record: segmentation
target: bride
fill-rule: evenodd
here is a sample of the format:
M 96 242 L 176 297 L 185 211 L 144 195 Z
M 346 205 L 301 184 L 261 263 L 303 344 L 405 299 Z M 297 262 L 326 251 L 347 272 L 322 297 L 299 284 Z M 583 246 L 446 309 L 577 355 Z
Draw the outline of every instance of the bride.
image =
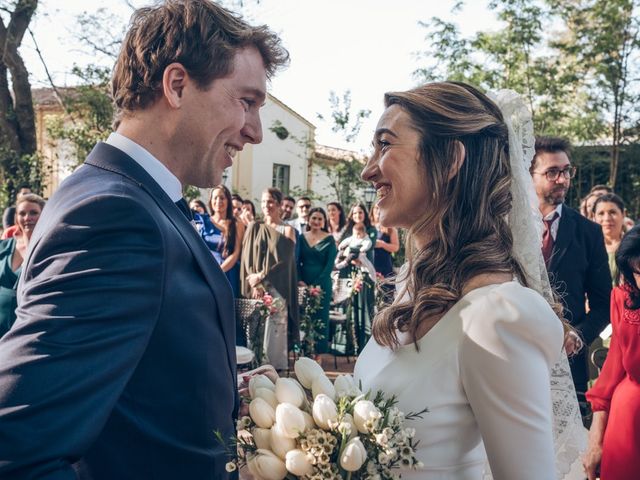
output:
M 383 390 L 398 397 L 400 409 L 406 412 L 428 409 L 422 420 L 413 421 L 419 441 L 417 454 L 424 466 L 421 471 L 403 472 L 402 478 L 450 480 L 483 479 L 487 459 L 494 479 L 558 479 L 557 462 L 558 431 L 554 431 L 551 370 L 561 358 L 564 326 L 558 317 L 540 252 L 541 233 L 528 196 L 533 194 L 527 169 L 534 150 L 530 118 L 519 97 L 505 92 L 509 113 L 504 115 L 496 103 L 471 86 L 456 82 L 430 83 L 409 91 L 385 94 L 386 109 L 378 123 L 374 138 L 374 151 L 361 175 L 377 189 L 380 220 L 384 226 L 408 228 L 408 263 L 399 275 L 400 289 L 397 301 L 376 315 L 372 337 L 356 363 L 355 375 L 365 391 Z M 576 400 L 565 397 L 567 406 Z

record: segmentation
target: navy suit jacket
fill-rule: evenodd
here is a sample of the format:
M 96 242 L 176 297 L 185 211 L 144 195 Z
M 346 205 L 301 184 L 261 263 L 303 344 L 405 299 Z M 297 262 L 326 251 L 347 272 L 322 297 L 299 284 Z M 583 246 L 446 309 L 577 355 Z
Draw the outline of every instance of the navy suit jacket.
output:
M 62 184 L 46 206 L 32 238 L 23 269 L 18 295 L 17 320 L 12 330 L 0 341 L 0 479 L 161 479 L 215 479 L 227 477 L 225 448 L 214 437 L 217 430 L 227 439 L 234 434 L 237 396 L 233 297 L 228 281 L 193 226 L 154 180 L 135 161 L 116 148 L 100 142 L 81 167 Z
M 601 226 L 587 219 L 564 204 L 557 235 L 549 267 L 549 276 L 553 286 L 562 299 L 565 317 L 581 336 L 587 346 L 591 344 L 608 324 L 610 320 L 610 303 L 611 279 Z M 588 348 L 584 347 L 578 354 L 569 359 L 577 391 L 585 392 L 589 377 L 588 366 Z M 588 300 L 590 312 L 586 313 L 585 300 Z

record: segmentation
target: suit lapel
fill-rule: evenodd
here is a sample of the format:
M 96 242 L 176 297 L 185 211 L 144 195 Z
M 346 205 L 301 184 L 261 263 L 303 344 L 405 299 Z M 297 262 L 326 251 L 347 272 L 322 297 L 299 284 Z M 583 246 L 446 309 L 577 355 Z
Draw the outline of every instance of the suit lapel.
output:
M 560 217 L 558 230 L 549 267 L 549 271 L 556 271 L 560 262 L 567 251 L 574 237 L 573 233 L 575 230 L 575 219 L 573 218 L 572 211 L 565 205 L 563 205 L 563 209 L 561 217 Z
M 166 193 L 137 162 L 120 150 L 105 143 L 98 143 L 86 160 L 85 163 L 125 176 L 135 182 L 150 195 L 159 207 L 174 225 L 187 244 L 200 268 L 216 299 L 219 321 L 227 346 L 227 354 L 229 365 L 235 372 L 236 359 L 235 354 L 235 344 L 233 340 L 235 333 L 235 309 L 233 303 L 233 293 L 226 277 L 197 231 Z M 222 320 L 232 316 L 232 322 Z

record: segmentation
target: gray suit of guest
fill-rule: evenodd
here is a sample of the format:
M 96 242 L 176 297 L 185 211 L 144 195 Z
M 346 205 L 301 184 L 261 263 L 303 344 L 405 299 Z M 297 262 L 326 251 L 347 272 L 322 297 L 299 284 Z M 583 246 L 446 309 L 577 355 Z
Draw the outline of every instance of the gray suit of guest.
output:
M 18 294 L 18 317 L 13 329 L 0 341 L 0 479 L 174 479 L 207 480 L 227 478 L 225 449 L 214 438 L 216 429 L 227 438 L 233 435 L 237 400 L 236 384 L 234 311 L 229 283 L 194 228 L 161 188 L 133 159 L 111 145 L 98 144 L 81 168 L 65 181 L 48 203 L 33 235 Z

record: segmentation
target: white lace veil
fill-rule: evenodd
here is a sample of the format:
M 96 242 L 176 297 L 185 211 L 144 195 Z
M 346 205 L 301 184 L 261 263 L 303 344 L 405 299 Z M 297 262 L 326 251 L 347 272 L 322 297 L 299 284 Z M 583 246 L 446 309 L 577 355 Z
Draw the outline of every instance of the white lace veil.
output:
M 501 90 L 487 94 L 501 109 L 509 134 L 509 150 L 512 179 L 511 191 L 513 200 L 512 209 L 508 221 L 513 237 L 513 254 L 523 268 L 530 287 L 538 292 L 551 303 L 554 299 L 541 250 L 543 227 L 542 218 L 529 170 L 535 151 L 535 140 L 531 115 L 521 96 L 512 90 Z M 564 480 L 583 478 L 580 455 L 586 447 L 586 431 L 583 426 L 567 357 L 563 350 L 561 358 L 553 368 L 551 374 L 551 388 L 553 411 L 553 428 L 556 457 L 556 467 L 558 478 Z M 493 477 L 485 474 L 485 479 Z

